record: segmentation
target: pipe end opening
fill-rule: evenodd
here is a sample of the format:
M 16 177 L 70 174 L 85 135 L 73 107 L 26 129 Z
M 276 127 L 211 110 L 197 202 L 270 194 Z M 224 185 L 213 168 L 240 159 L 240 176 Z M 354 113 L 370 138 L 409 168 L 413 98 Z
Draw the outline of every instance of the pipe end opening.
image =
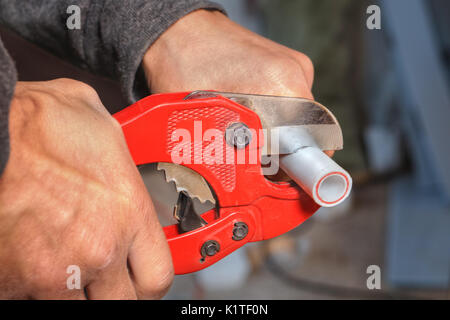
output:
M 322 204 L 322 206 L 334 206 L 338 204 L 344 200 L 348 194 L 350 181 L 347 176 L 340 172 L 335 172 L 327 175 L 320 180 L 317 186 L 316 191 L 316 195 L 318 199 Z

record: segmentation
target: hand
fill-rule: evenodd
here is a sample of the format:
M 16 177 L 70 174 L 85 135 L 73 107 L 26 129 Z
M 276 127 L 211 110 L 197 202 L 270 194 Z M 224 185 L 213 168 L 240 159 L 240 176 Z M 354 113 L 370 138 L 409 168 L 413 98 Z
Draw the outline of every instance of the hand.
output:
M 306 55 L 276 43 L 258 35 L 244 28 L 233 22 L 221 13 L 217 11 L 198 10 L 185 16 L 168 29 L 147 51 L 143 61 L 143 66 L 146 73 L 150 90 L 154 93 L 199 90 L 213 90 L 246 93 L 301 97 L 312 99 L 311 89 L 313 82 L 314 71 L 312 62 Z
M 77 81 L 62 79 L 46 82 L 18 83 L 11 106 L 10 123 L 11 152 L 9 161 L 0 181 L 0 298 L 54 298 L 73 299 L 158 298 L 165 294 L 171 283 L 173 275 L 170 253 L 166 240 L 145 187 L 129 153 L 119 125 L 107 112 L 93 89 Z M 78 265 L 81 270 L 81 290 L 67 289 L 68 265 Z
M 298 97 L 314 99 L 311 92 L 314 76 L 314 69 L 311 60 L 304 54 L 288 48 L 256 34 L 244 28 L 233 22 L 221 13 L 217 11 L 198 10 L 185 16 L 168 29 L 147 51 L 142 62 L 147 78 L 150 91 L 154 93 L 201 90 L 213 90 L 231 92 Z M 279 180 L 290 179 L 281 171 L 272 179 Z M 325 151 L 330 157 L 335 151 Z

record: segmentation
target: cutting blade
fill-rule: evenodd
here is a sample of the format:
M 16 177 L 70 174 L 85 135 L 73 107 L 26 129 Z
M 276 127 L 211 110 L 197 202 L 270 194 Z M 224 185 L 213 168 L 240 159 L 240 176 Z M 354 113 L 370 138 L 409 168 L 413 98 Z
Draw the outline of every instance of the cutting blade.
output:
M 342 131 L 336 117 L 326 107 L 315 101 L 303 98 L 249 94 L 207 91 L 194 91 L 184 98 L 185 100 L 211 98 L 218 96 L 222 96 L 250 109 L 258 115 L 261 121 L 262 127 L 265 131 L 264 134 L 267 144 L 263 150 L 263 154 L 267 155 L 284 154 L 289 154 L 293 153 L 301 147 L 310 146 L 311 142 L 304 139 L 307 135 L 312 138 L 315 146 L 322 150 L 341 150 L 343 147 L 343 140 Z M 296 143 L 290 143 L 289 146 L 279 145 L 275 148 L 272 147 L 272 137 L 283 136 L 287 135 L 296 138 Z
M 178 193 L 179 192 L 186 192 L 192 199 L 197 198 L 202 204 L 208 201 L 215 205 L 215 201 L 216 202 L 213 194 L 207 182 L 201 175 L 194 171 L 184 166 L 171 163 L 160 162 L 157 166 L 157 170 L 163 170 L 165 174 L 166 181 L 169 182 L 174 181 Z

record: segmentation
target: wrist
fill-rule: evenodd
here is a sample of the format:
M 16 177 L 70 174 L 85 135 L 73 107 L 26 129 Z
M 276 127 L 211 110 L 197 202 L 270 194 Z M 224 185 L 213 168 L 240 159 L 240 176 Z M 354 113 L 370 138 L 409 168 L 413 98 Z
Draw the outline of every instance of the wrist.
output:
M 180 59 L 189 59 L 199 50 L 207 50 L 207 47 L 203 48 L 198 47 L 208 45 L 208 38 L 216 36 L 212 30 L 219 25 L 223 25 L 231 21 L 222 13 L 216 10 L 197 10 L 188 14 L 179 20 L 165 31 L 147 50 L 143 59 L 143 66 L 149 87 L 152 92 L 158 91 L 158 87 L 153 80 L 163 75 L 167 77 L 167 73 L 174 69 L 173 65 L 179 63 Z M 177 75 L 171 73 L 170 77 L 175 80 Z

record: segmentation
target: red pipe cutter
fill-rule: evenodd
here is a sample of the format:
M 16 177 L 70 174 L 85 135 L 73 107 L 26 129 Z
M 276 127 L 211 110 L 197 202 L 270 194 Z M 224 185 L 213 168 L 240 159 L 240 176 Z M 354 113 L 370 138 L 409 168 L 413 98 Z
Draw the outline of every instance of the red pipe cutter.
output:
M 264 240 L 278 236 L 298 226 L 311 216 L 320 206 L 294 182 L 272 182 L 263 173 L 262 154 L 287 154 L 295 151 L 284 145 L 275 150 L 273 140 L 269 146 L 268 132 L 277 128 L 292 133 L 292 129 L 299 128 L 314 138 L 316 146 L 323 150 L 336 150 L 342 148 L 342 134 L 336 119 L 326 108 L 308 99 L 226 93 L 209 91 L 158 94 L 149 96 L 113 115 L 121 126 L 132 157 L 136 165 L 155 163 L 174 163 L 174 152 L 182 150 L 191 153 L 182 155 L 184 162 L 178 165 L 201 176 L 211 190 L 216 207 L 200 215 L 194 214 L 188 192 L 181 192 L 175 212 L 179 224 L 163 227 L 171 250 L 176 275 L 197 271 L 213 264 L 248 242 Z M 211 153 L 211 143 L 226 150 L 220 155 Z M 236 158 L 239 152 L 244 152 L 243 163 L 227 160 Z M 208 132 L 214 132 L 216 140 L 207 139 Z M 182 138 L 197 136 L 197 138 L 182 142 Z M 223 161 L 211 161 L 211 157 L 217 160 L 219 156 L 227 159 Z M 237 132 L 244 132 L 244 136 L 233 135 Z M 252 153 L 258 155 L 251 159 Z M 198 136 L 202 137 L 199 143 Z

